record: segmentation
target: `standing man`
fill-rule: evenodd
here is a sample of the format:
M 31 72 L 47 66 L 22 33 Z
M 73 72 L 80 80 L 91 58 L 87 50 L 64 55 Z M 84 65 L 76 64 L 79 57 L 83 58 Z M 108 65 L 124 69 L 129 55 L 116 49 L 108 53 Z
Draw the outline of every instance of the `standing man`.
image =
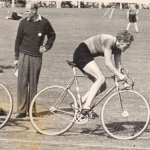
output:
M 15 118 L 21 118 L 26 117 L 27 114 L 29 110 L 29 106 L 31 102 L 31 101 L 37 92 L 37 89 L 40 72 L 42 64 L 42 53 L 47 51 L 51 49 L 55 40 L 56 35 L 54 30 L 49 21 L 45 18 L 38 14 L 38 4 L 34 2 L 28 2 L 26 6 L 26 13 L 27 17 L 22 20 L 21 21 L 19 25 L 15 43 L 15 59 L 14 64 L 19 66 L 18 67 L 18 78 L 17 99 L 17 110 L 18 114 Z M 43 47 L 43 42 L 46 34 L 47 36 L 47 42 Z M 35 109 L 35 117 L 37 116 L 36 111 Z
M 135 4 L 131 4 L 129 10 L 127 12 L 127 19 L 129 19 L 129 23 L 127 25 L 126 31 L 127 29 L 128 31 L 131 24 L 132 23 L 134 23 L 135 29 L 137 34 L 138 32 L 138 27 L 137 22 L 138 16 L 137 15 L 139 11 L 139 9 L 136 9 L 139 7 Z

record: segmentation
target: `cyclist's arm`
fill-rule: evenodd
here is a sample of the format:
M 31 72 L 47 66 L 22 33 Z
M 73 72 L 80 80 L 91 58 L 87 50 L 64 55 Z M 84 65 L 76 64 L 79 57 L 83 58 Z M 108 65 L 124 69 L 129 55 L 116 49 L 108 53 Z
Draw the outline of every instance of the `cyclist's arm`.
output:
M 118 76 L 120 80 L 124 80 L 126 77 L 126 75 L 121 74 L 119 70 L 113 65 L 112 60 L 112 46 L 114 43 L 112 39 L 106 39 L 108 40 L 104 40 L 103 44 L 104 48 L 103 46 L 104 53 L 105 63 L 106 67 L 115 75 Z M 115 62 L 121 62 L 120 59 L 120 58 L 118 55 L 116 59 L 117 61 Z M 121 63 L 116 64 L 118 63 L 114 64 L 117 65 L 119 68 L 121 64 Z
M 104 49 L 104 54 L 105 64 L 108 69 L 114 74 L 118 76 L 120 78 L 122 75 L 117 68 L 113 65 L 112 60 L 112 50 L 107 48 Z
M 121 54 L 114 54 L 114 58 L 115 66 L 119 71 L 119 73 L 122 67 L 121 62 Z

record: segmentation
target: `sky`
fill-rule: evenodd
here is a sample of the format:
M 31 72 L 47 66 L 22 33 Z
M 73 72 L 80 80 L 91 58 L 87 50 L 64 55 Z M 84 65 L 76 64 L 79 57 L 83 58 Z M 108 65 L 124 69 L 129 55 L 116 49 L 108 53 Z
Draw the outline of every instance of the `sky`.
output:
M 80 0 L 80 1 L 85 1 L 85 2 L 104 2 L 104 3 L 107 3 L 107 2 L 122 2 L 122 3 L 150 3 L 150 0 Z M 77 1 L 77 0 L 70 0 L 70 1 Z M 60 0 L 55 0 L 55 1 L 60 1 Z M 69 1 L 69 0 L 68 1 Z

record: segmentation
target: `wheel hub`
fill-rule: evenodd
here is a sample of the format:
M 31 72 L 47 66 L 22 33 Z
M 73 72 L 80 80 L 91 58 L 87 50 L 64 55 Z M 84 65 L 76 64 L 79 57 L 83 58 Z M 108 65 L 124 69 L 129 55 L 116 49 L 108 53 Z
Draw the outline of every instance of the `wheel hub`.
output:
M 129 117 L 129 113 L 127 111 L 123 111 L 122 116 L 126 118 L 127 117 Z

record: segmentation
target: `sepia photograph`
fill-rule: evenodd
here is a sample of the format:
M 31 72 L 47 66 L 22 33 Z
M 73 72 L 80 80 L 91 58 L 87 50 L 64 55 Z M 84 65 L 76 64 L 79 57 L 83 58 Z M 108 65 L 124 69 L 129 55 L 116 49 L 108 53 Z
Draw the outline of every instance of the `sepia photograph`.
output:
M 81 0 L 63 1 L 57 0 L 53 1 L 49 0 L 0 0 L 0 62 L 0 150 L 150 150 L 150 86 L 149 84 L 150 78 L 150 0 Z

